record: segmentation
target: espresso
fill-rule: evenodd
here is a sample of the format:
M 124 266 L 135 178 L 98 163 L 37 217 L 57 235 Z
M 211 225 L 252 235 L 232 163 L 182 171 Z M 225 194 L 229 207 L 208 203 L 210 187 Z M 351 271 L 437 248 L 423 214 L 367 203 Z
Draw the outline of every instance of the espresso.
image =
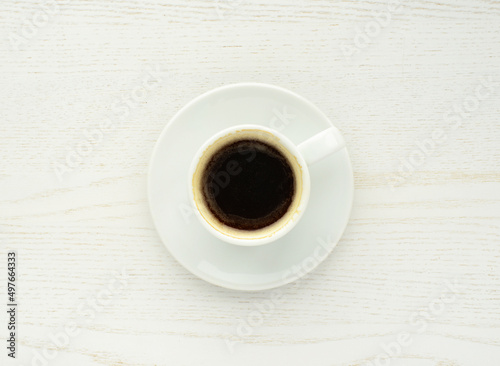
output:
M 217 220 L 226 225 L 239 230 L 257 230 L 270 225 L 284 216 L 293 201 L 296 189 L 295 176 L 288 160 L 280 151 L 268 143 L 255 139 L 242 139 L 223 146 L 216 151 L 206 165 L 202 175 L 202 186 L 203 196 L 208 208 Z

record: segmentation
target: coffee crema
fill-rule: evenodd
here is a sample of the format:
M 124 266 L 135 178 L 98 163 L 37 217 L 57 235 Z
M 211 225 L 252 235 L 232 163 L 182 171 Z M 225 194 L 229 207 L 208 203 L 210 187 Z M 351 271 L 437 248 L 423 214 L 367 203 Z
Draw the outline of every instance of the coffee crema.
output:
M 296 177 L 289 161 L 280 151 L 273 146 L 261 140 L 248 138 L 227 143 L 214 152 L 206 164 L 201 177 L 201 186 L 204 200 L 208 208 L 214 217 L 223 224 L 238 230 L 256 230 L 264 228 L 280 220 L 288 211 L 296 194 Z
M 308 196 L 304 196 L 304 184 L 308 185 L 310 180 L 304 181 L 304 170 L 297 158 L 280 138 L 271 132 L 258 128 L 241 128 L 223 135 L 203 147 L 193 164 L 190 180 L 191 191 L 194 204 L 202 220 L 212 228 L 226 237 L 239 240 L 258 240 L 271 237 L 289 225 L 293 225 L 294 219 L 300 215 Z

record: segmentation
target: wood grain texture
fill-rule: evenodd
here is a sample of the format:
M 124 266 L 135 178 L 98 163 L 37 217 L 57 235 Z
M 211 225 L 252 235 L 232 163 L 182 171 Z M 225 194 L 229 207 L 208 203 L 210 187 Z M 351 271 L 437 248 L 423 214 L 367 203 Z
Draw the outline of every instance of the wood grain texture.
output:
M 0 351 L 0 365 L 32 365 L 35 356 L 46 349 L 58 352 L 49 365 L 291 365 L 363 366 L 375 359 L 402 332 L 412 333 L 412 344 L 385 363 L 396 366 L 500 366 L 500 2 L 489 0 L 402 1 L 399 10 L 390 13 L 391 20 L 358 52 L 347 56 L 344 47 L 356 45 L 356 36 L 380 14 L 388 14 L 386 1 L 251 1 L 136 1 L 81 0 L 57 1 L 57 11 L 16 50 L 11 41 L 41 11 L 55 5 L 51 2 L 3 0 L 0 4 L 0 71 L 3 77 L 0 92 L 0 271 L 4 273 L 7 250 L 16 249 L 19 256 L 20 358 L 13 363 Z M 241 293 L 211 286 L 190 274 L 168 254 L 154 230 L 146 199 L 146 171 L 154 143 L 169 119 L 187 102 L 206 91 L 227 83 L 257 81 L 281 85 L 307 97 L 330 117 L 347 138 L 355 173 L 356 195 L 350 226 L 332 255 L 310 277 L 282 288 L 281 302 L 244 336 L 240 325 L 269 300 L 271 292 Z M 118 127 L 106 131 L 101 142 L 92 144 L 90 153 L 59 180 L 54 169 L 109 117 Z M 116 102 L 129 98 L 151 69 L 159 69 L 156 85 L 122 118 L 113 111 Z M 109 304 L 92 313 L 89 303 L 123 270 L 127 274 L 126 288 L 113 292 Z M 444 131 L 445 141 L 434 145 L 403 179 L 399 171 L 438 128 Z M 457 282 L 456 299 L 430 320 L 422 315 L 447 289 L 447 281 Z M 483 79 L 492 80 L 491 92 L 457 122 L 446 118 L 470 102 Z M 73 321 L 80 333 L 58 348 L 51 339 Z M 0 316 L 0 341 L 6 341 L 5 315 Z M 415 321 L 427 319 L 424 332 Z M 5 288 L 2 281 L 0 295 L 4 304 Z

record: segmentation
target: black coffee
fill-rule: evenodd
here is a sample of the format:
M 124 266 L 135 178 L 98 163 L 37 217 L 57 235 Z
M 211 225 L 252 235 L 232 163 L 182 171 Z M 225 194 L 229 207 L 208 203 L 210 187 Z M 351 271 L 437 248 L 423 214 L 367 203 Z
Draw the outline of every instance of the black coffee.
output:
M 255 230 L 263 228 L 279 220 L 287 211 L 293 199 L 296 187 L 295 178 L 291 167 L 286 157 L 273 146 L 258 140 L 245 139 L 231 143 L 220 148 L 213 156 L 206 166 L 202 178 L 203 195 L 209 209 L 218 220 L 231 227 L 243 230 Z

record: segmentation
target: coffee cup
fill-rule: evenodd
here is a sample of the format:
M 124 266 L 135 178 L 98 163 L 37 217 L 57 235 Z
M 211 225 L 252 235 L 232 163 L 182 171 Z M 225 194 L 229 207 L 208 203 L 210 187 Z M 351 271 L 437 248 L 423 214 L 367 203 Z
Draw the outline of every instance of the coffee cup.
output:
M 309 166 L 326 157 L 342 149 L 345 145 L 343 137 L 335 127 L 329 128 L 297 145 L 278 131 L 259 125 L 239 125 L 221 131 L 210 138 L 200 147 L 191 164 L 188 186 L 190 198 L 196 214 L 202 225 L 214 236 L 228 243 L 244 246 L 256 246 L 270 243 L 284 236 L 297 224 L 306 210 L 311 188 Z

